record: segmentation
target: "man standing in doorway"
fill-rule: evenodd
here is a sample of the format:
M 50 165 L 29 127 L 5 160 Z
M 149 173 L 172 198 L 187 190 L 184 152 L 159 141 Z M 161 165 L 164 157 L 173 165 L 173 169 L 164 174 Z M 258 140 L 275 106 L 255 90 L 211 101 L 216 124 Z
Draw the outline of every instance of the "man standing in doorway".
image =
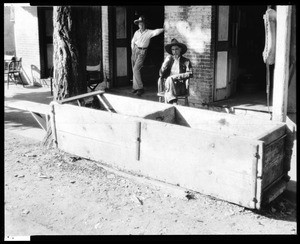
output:
M 147 53 L 147 49 L 149 45 L 150 41 L 151 38 L 156 36 L 160 34 L 164 31 L 164 28 L 155 29 L 153 30 L 147 29 L 147 22 L 144 16 L 140 16 L 137 20 L 134 21 L 134 24 L 138 25 L 139 29 L 135 32 L 131 42 L 132 56 L 131 56 L 133 75 L 133 88 L 132 92 L 140 96 L 144 93 L 143 84 L 141 77 L 141 69 L 143 66 L 144 61 Z

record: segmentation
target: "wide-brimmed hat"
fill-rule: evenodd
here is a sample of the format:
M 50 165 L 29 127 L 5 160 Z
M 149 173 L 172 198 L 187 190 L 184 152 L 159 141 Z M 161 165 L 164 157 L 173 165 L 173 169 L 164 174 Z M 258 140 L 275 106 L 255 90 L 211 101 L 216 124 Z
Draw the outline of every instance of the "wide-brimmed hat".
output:
M 165 49 L 168 53 L 172 55 L 172 51 L 171 50 L 172 46 L 176 46 L 175 45 L 180 47 L 181 49 L 181 55 L 185 53 L 187 50 L 187 46 L 185 44 L 178 42 L 174 37 L 171 41 L 171 43 L 166 45 L 165 48 Z
M 138 19 L 134 20 L 134 24 L 138 25 L 141 21 L 142 22 L 146 23 L 146 19 L 145 16 L 141 15 Z

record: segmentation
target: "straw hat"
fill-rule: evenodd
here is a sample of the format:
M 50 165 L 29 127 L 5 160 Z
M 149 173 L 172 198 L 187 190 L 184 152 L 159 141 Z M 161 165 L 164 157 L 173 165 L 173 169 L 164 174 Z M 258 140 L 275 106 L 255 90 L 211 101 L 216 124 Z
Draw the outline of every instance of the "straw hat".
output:
M 185 44 L 178 42 L 174 37 L 171 41 L 171 43 L 166 45 L 165 48 L 165 49 L 168 53 L 172 55 L 172 51 L 171 50 L 172 46 L 176 46 L 175 45 L 180 47 L 181 49 L 181 55 L 183 55 L 187 50 L 187 46 Z
M 143 15 L 138 18 L 139 19 L 134 20 L 134 24 L 138 25 L 141 21 L 142 22 L 146 23 L 146 19 Z

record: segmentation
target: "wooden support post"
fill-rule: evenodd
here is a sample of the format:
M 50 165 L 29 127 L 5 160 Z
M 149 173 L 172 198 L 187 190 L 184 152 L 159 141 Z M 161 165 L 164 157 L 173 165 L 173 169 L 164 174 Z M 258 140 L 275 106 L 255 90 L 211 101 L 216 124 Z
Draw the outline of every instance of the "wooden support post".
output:
M 287 102 L 289 74 L 290 35 L 291 33 L 291 5 L 286 5 L 284 6 L 277 6 L 277 21 L 276 28 L 277 26 L 276 35 L 276 50 L 275 63 L 274 76 L 273 97 L 272 120 L 276 121 L 285 122 L 287 113 Z
M 51 109 L 50 116 L 50 121 L 52 132 L 54 143 L 56 147 L 57 149 L 58 147 L 57 135 L 55 117 L 55 112 L 54 105 L 58 103 L 54 101 L 53 100 L 50 104 Z
M 103 94 L 99 95 L 99 93 L 97 96 L 101 104 L 102 103 L 103 104 L 107 111 L 112 112 L 109 107 L 106 103 L 102 98 L 101 95 Z

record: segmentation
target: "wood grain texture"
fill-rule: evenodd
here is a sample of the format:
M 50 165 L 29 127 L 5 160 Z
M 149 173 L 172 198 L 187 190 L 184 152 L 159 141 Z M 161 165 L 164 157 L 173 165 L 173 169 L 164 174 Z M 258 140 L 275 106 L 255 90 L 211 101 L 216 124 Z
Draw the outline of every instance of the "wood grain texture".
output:
M 284 144 L 282 140 L 271 142 L 284 132 L 282 124 L 267 122 L 262 125 L 260 120 L 240 120 L 238 116 L 218 113 L 204 110 L 146 101 L 137 101 L 131 98 L 121 98 L 114 95 L 104 94 L 103 96 L 108 102 L 108 106 L 113 109 L 116 113 L 65 104 L 53 103 L 55 119 L 56 128 L 58 145 L 63 150 L 79 156 L 106 163 L 118 169 L 176 185 L 231 202 L 250 208 L 260 208 L 264 188 L 277 180 L 282 174 L 282 149 Z
M 253 189 L 253 185 L 256 179 L 252 177 L 254 155 L 256 151 L 257 141 L 248 140 L 243 138 L 231 137 L 217 135 L 180 126 L 154 122 L 147 121 L 142 123 L 141 134 L 141 159 L 144 163 L 141 170 L 147 176 L 174 184 L 206 194 L 215 196 L 233 202 L 251 207 L 251 202 L 256 195 L 248 189 Z
M 276 125 L 283 126 L 283 123 L 276 123 L 272 121 L 250 118 L 246 116 L 239 116 L 231 114 L 224 113 L 220 113 L 213 111 L 202 109 L 197 109 L 188 107 L 178 106 L 176 108 L 176 117 L 179 123 L 183 125 L 188 126 L 195 129 L 199 129 L 219 134 L 235 136 L 241 136 L 247 138 L 259 138 L 267 131 L 270 133 Z

